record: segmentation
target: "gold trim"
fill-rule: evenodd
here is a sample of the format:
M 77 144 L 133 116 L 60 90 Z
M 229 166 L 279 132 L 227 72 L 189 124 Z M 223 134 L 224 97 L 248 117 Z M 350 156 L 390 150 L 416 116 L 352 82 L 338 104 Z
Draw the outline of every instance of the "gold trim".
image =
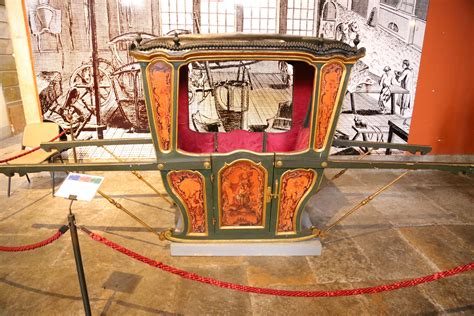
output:
M 167 53 L 166 50 L 155 52 L 149 54 L 145 54 L 131 50 L 131 53 L 138 62 L 148 62 L 156 58 L 165 58 L 168 60 L 175 62 L 186 62 L 189 60 L 200 56 L 207 55 L 215 56 L 216 55 L 234 57 L 232 56 L 239 57 L 253 55 L 261 56 L 263 55 L 273 57 L 290 55 L 288 56 L 297 56 L 301 58 L 306 58 L 313 62 L 326 62 L 335 58 L 342 60 L 346 63 L 354 63 L 362 57 L 361 55 L 350 57 L 346 57 L 341 54 L 335 54 L 331 56 L 325 57 L 303 52 L 298 50 L 273 51 L 269 50 L 250 51 L 245 52 L 232 50 L 212 51 L 207 51 L 203 50 L 199 51 L 184 52 L 183 54 L 177 55 L 175 51 L 173 51 L 174 55 Z
M 303 201 L 309 194 L 313 189 L 317 181 L 318 174 L 315 170 L 311 169 L 295 168 L 297 169 L 292 169 L 288 170 L 281 174 L 280 179 L 280 186 L 278 189 L 278 197 L 277 210 L 276 212 L 277 214 L 275 226 L 275 235 L 296 235 L 296 222 L 298 209 L 300 208 Z M 285 174 L 292 172 L 299 171 L 297 170 L 308 171 L 313 172 L 314 177 L 310 187 L 308 189 L 303 195 L 300 199 L 296 207 L 295 214 L 293 218 L 293 232 L 278 232 L 278 228 L 280 212 L 280 202 L 282 197 L 281 186 L 282 180 Z
M 150 107 L 152 111 L 152 117 L 154 124 L 154 134 L 156 135 L 156 139 L 159 151 L 162 153 L 169 153 L 173 151 L 173 134 L 175 122 L 174 121 L 174 115 L 175 93 L 175 89 L 174 85 L 175 79 L 175 70 L 173 64 L 164 59 L 159 58 L 155 58 L 149 61 L 145 69 L 145 73 L 147 78 L 148 94 L 151 103 Z M 152 90 L 151 88 L 150 73 L 149 68 L 157 62 L 162 62 L 170 66 L 171 70 L 171 88 L 170 95 L 171 99 L 170 120 L 171 125 L 170 128 L 170 146 L 169 150 L 163 150 L 161 145 L 160 136 L 157 129 L 156 114 L 156 110 L 152 103 L 154 103 Z
M 266 214 L 268 210 L 267 201 L 267 192 L 266 192 L 268 184 L 268 173 L 267 169 L 263 165 L 261 161 L 257 163 L 249 159 L 242 158 L 232 161 L 229 165 L 226 161 L 223 167 L 220 168 L 217 175 L 217 183 L 218 191 L 217 189 L 218 209 L 218 221 L 219 225 L 218 229 L 221 230 L 239 229 L 243 230 L 254 229 L 266 229 Z M 262 206 L 263 210 L 262 219 L 262 226 L 222 226 L 222 211 L 221 200 L 222 196 L 221 191 L 221 174 L 224 169 L 229 167 L 240 162 L 248 162 L 260 169 L 263 169 L 265 176 L 265 180 L 263 188 L 263 202 Z
M 314 132 L 314 139 L 312 147 L 317 152 L 322 152 L 326 149 L 330 132 L 333 127 L 334 121 L 343 87 L 346 81 L 347 69 L 344 62 L 337 58 L 333 58 L 335 59 L 331 59 L 321 67 L 319 74 L 319 79 L 317 95 L 318 95 L 317 106 L 315 107 L 316 113 L 316 117 L 315 124 L 316 124 Z M 322 148 L 320 149 L 317 148 L 317 143 L 316 136 L 318 126 L 317 125 L 318 123 L 320 102 L 321 98 L 321 84 L 323 71 L 325 67 L 327 67 L 334 63 L 340 64 L 343 68 L 343 72 L 339 86 L 331 117 L 329 124 L 328 132 L 326 133 L 324 142 Z
M 183 206 L 185 210 L 187 218 L 188 228 L 187 226 L 186 236 L 208 236 L 209 230 L 208 219 L 207 196 L 206 179 L 200 171 L 196 171 L 185 169 L 187 170 L 173 170 L 167 173 L 167 177 L 168 185 L 171 189 L 174 194 L 179 200 Z M 203 199 L 204 203 L 205 231 L 204 233 L 196 233 L 191 231 L 190 219 L 191 219 L 187 205 L 174 188 L 171 181 L 170 176 L 171 173 L 179 173 L 182 172 L 189 172 L 199 175 L 203 183 Z
M 317 62 L 309 58 L 294 58 L 295 55 L 285 52 L 279 54 L 286 57 L 285 59 L 258 55 L 251 55 L 247 56 L 247 54 L 243 53 L 244 57 L 253 60 L 264 61 L 268 60 L 283 61 L 291 60 L 292 61 L 301 61 L 314 68 L 313 86 L 310 98 L 311 102 L 310 107 L 311 112 L 309 130 L 310 128 L 310 134 L 307 147 L 303 150 L 290 152 L 271 152 L 273 154 L 296 155 L 304 154 L 312 150 L 311 137 L 314 122 L 313 118 L 317 100 L 315 100 L 314 96 L 317 91 L 315 90 L 319 75 L 318 71 Z M 226 153 L 218 153 L 214 152 L 208 153 L 194 153 L 185 151 L 179 148 L 179 133 L 178 129 L 179 115 L 179 111 L 176 112 L 176 122 L 175 126 L 176 132 L 176 150 L 177 152 L 187 156 L 196 156 L 198 157 L 210 155 L 215 156 L 226 156 L 238 152 L 247 152 L 258 155 L 268 154 L 270 152 L 263 153 L 256 152 L 243 149 L 239 149 Z M 206 54 L 201 53 L 195 58 L 190 57 L 178 65 L 177 72 L 178 92 L 180 88 L 179 84 L 181 67 L 186 66 L 195 61 L 203 61 L 214 60 L 225 61 L 240 60 L 244 60 L 242 57 L 242 53 L 237 55 L 234 57 L 229 57 L 224 54 L 220 57 L 206 57 Z M 312 55 L 302 53 L 307 57 Z M 214 52 L 211 56 L 216 56 Z
M 267 242 L 271 243 L 286 242 L 295 242 L 304 241 L 319 237 L 319 234 L 317 230 L 313 231 L 312 234 L 305 236 L 293 238 L 268 239 L 217 239 L 213 240 L 207 239 L 185 239 L 177 237 L 172 236 L 172 230 L 168 230 L 164 232 L 162 236 L 167 240 L 172 242 L 189 243 L 260 243 Z

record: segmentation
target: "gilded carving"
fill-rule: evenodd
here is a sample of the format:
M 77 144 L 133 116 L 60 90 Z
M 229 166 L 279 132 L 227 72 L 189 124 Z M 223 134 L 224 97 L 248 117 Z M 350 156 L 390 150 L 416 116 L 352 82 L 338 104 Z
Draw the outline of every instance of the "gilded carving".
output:
M 333 63 L 324 67 L 321 74 L 321 79 L 319 103 L 317 118 L 317 124 L 315 145 L 316 149 L 322 149 L 330 126 L 331 117 L 336 106 L 336 101 L 343 73 L 343 66 L 338 63 Z
M 190 171 L 171 171 L 168 175 L 169 179 L 169 183 L 175 193 L 178 195 L 185 206 L 189 217 L 189 233 L 203 233 L 207 232 L 206 217 L 204 177 L 199 173 Z
M 296 232 L 295 222 L 297 209 L 300 202 L 311 188 L 315 180 L 315 172 L 312 170 L 297 169 L 284 173 L 281 179 L 280 197 L 278 215 L 277 232 L 280 233 Z
M 166 151 L 170 149 L 171 140 L 172 104 L 172 90 L 171 81 L 172 67 L 164 62 L 156 61 L 149 66 L 149 71 L 148 73 L 151 91 L 151 96 L 154 116 L 154 120 L 157 132 L 160 150 Z
M 263 217 L 265 205 L 264 197 L 266 181 L 266 171 L 261 165 L 248 161 L 239 161 L 228 166 L 224 167 L 220 175 L 220 190 L 221 226 L 263 226 Z

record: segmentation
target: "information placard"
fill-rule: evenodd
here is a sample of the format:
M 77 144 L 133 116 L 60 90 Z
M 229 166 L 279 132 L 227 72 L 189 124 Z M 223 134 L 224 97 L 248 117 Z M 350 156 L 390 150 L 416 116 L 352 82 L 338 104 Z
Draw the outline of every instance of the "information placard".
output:
M 75 199 L 79 200 L 90 201 L 93 199 L 96 193 L 103 181 L 105 177 L 84 174 L 70 173 L 62 184 L 58 191 L 55 194 L 56 197 L 70 198 L 71 196 L 75 196 Z

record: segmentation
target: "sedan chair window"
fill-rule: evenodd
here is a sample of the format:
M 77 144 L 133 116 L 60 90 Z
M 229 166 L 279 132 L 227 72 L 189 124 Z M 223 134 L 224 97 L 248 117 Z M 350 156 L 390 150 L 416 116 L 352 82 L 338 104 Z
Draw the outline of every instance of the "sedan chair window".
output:
M 247 150 L 255 152 L 295 152 L 307 150 L 309 141 L 310 105 L 315 71 L 313 66 L 301 61 L 267 60 L 228 60 L 224 61 L 208 60 L 192 61 L 180 67 L 179 74 L 178 119 L 178 148 L 184 152 L 195 153 L 225 153 L 237 150 Z

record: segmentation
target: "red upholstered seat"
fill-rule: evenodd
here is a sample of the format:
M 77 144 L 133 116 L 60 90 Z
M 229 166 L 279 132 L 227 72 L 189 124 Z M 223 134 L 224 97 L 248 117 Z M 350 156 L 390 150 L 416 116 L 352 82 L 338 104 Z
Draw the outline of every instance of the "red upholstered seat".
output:
M 178 146 L 181 150 L 192 153 L 211 153 L 216 152 L 225 153 L 237 150 L 247 150 L 255 152 L 263 152 L 264 133 L 260 132 L 251 132 L 240 130 L 224 133 L 205 133 L 192 131 L 189 126 L 188 81 L 187 67 L 181 67 L 180 74 L 178 113 Z M 313 87 L 314 73 L 314 68 L 303 62 L 294 62 L 293 67 L 294 76 L 293 85 L 293 109 L 292 126 L 289 131 L 281 133 L 267 133 L 267 137 L 266 152 L 286 152 L 301 151 L 308 148 L 310 134 L 308 114 L 307 112 L 310 104 Z M 217 146 L 213 143 L 217 140 Z M 304 126 L 306 122 L 308 126 Z

